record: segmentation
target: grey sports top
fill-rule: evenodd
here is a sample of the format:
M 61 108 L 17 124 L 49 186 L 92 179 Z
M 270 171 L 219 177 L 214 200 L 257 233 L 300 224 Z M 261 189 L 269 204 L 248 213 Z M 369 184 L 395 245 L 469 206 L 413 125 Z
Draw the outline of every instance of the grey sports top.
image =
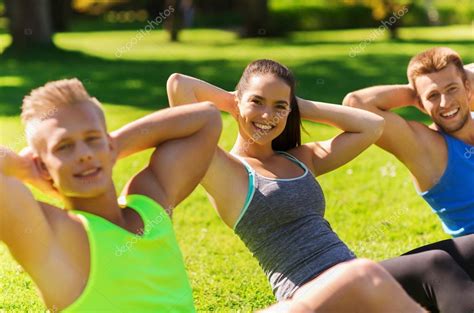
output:
M 324 218 L 325 206 L 325 201 L 322 189 L 305 164 L 286 152 L 277 152 L 301 166 L 305 171 L 302 176 L 289 179 L 277 179 L 269 178 L 259 175 L 243 158 L 236 156 L 245 166 L 249 175 L 249 189 L 245 205 L 234 227 L 235 232 L 257 259 L 269 280 L 277 300 L 283 300 L 291 297 L 298 288 L 327 269 L 339 263 L 356 258 L 355 256 L 339 238 Z

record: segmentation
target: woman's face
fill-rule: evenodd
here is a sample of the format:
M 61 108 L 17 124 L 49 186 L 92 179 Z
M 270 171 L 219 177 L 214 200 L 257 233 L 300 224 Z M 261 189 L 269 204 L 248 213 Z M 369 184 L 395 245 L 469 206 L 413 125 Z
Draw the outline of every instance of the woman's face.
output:
M 286 125 L 287 119 L 291 109 L 290 104 L 291 88 L 286 82 L 271 74 L 266 74 L 262 75 L 255 75 L 250 78 L 247 88 L 241 91 L 240 99 L 238 101 L 238 105 L 239 113 L 237 117 L 239 125 L 239 130 L 241 135 L 248 140 L 252 139 L 256 143 L 262 145 L 269 144 L 282 133 Z

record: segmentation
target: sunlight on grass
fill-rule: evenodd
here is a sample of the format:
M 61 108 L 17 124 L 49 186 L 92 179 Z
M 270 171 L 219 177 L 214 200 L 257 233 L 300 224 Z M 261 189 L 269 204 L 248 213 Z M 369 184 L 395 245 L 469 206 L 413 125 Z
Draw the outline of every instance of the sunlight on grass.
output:
M 349 49 L 368 37 L 372 29 L 326 31 L 293 33 L 287 38 L 280 38 L 237 40 L 235 33 L 229 31 L 197 29 L 183 31 L 181 43 L 169 43 L 164 31 L 155 31 L 146 36 L 118 58 L 115 53 L 135 36 L 137 31 L 113 31 L 62 33 L 55 35 L 54 41 L 61 50 L 38 54 L 33 58 L 0 58 L 0 144 L 18 151 L 26 144 L 19 116 L 22 99 L 30 90 L 48 81 L 68 77 L 79 77 L 90 93 L 103 103 L 109 130 L 113 130 L 142 116 L 168 106 L 165 84 L 169 75 L 175 71 L 199 77 L 233 91 L 246 64 L 255 58 L 274 58 L 289 66 L 294 72 L 298 82 L 297 95 L 310 99 L 339 103 L 347 92 L 370 85 L 406 82 L 406 65 L 413 54 L 435 45 L 448 45 L 458 51 L 467 63 L 474 61 L 471 25 L 435 28 L 419 28 L 401 29 L 402 40 L 393 43 L 382 38 L 371 43 L 358 57 L 349 58 Z M 353 161 L 337 170 L 317 178 L 324 190 L 327 204 L 326 216 L 334 230 L 360 256 L 379 260 L 396 256 L 412 248 L 447 237 L 442 231 L 437 218 L 414 190 L 407 170 L 400 162 L 377 147 L 371 147 Z M 174 223 L 178 238 L 184 254 L 197 308 L 201 312 L 217 311 L 222 312 L 251 311 L 268 305 L 275 300 L 259 264 L 232 231 L 223 225 L 209 203 L 202 187 L 198 189 L 175 210 Z M 4 245 L 0 243 L 0 312 L 45 310 L 32 283 L 25 272 L 14 262 Z M 113 177 L 117 190 L 121 190 L 131 176 L 147 164 L 151 150 L 120 160 L 115 167 Z M 303 134 L 304 142 L 328 139 L 340 131 L 325 125 L 303 122 L 308 134 Z M 219 145 L 228 151 L 232 147 L 237 133 L 236 122 L 227 114 L 222 114 L 224 127 Z M 405 117 L 428 122 L 424 115 L 412 108 L 401 111 Z M 0 34 L 0 51 L 10 44 L 10 36 Z M 42 200 L 49 200 L 35 191 L 35 196 Z
M 4 49 L 8 47 L 11 43 L 11 36 L 7 34 L 0 34 L 0 54 L 2 53 Z
M 0 87 L 15 87 L 23 85 L 25 82 L 23 78 L 18 76 L 0 76 Z

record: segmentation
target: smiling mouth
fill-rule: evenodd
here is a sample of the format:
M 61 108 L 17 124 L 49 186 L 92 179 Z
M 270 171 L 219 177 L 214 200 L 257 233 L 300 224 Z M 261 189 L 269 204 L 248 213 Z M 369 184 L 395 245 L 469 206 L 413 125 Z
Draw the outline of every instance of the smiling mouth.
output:
M 96 167 L 98 168 L 89 169 L 79 173 L 73 175 L 74 177 L 79 178 L 93 178 L 97 176 L 102 170 L 102 168 L 100 167 Z
M 446 119 L 449 119 L 453 117 L 459 112 L 460 108 L 456 108 L 456 109 L 451 110 L 447 112 L 439 114 L 442 115 L 440 116 Z
M 269 131 L 276 127 L 277 126 L 269 124 L 265 124 L 254 122 L 252 122 L 253 126 L 259 130 L 265 131 Z

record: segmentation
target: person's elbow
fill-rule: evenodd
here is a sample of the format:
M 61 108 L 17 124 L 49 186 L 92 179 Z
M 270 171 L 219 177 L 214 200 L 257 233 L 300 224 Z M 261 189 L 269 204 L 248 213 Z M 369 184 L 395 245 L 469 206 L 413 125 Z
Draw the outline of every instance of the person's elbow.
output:
M 364 107 L 364 103 L 362 99 L 358 93 L 356 92 L 349 92 L 344 98 L 342 102 L 343 105 L 346 106 L 356 108 L 362 108 Z
M 12 177 L 0 172 L 0 242 L 4 241 L 8 233 L 9 220 L 9 216 L 12 216 L 14 212 L 13 205 L 15 197 L 15 187 L 20 184 L 16 178 Z
M 221 113 L 219 109 L 211 102 L 207 103 L 210 107 L 210 124 L 213 126 L 214 130 L 218 137 L 220 136 L 223 126 Z
M 169 76 L 166 86 L 168 96 L 171 98 L 175 97 L 183 80 L 183 75 L 179 73 L 174 73 Z M 170 106 L 174 106 L 171 100 L 170 102 Z
M 167 81 L 167 86 L 174 86 L 178 84 L 182 81 L 183 77 L 183 75 L 179 73 L 174 73 L 170 75 Z
M 374 141 L 374 142 L 378 140 L 382 135 L 384 130 L 385 124 L 385 119 L 382 117 L 376 114 L 372 113 L 372 126 L 370 130 L 372 137 L 373 135 Z
M 214 103 L 210 101 L 204 101 L 199 104 L 203 107 L 207 114 L 207 121 L 206 126 L 212 134 L 219 136 L 222 130 L 223 125 L 222 124 L 222 119 L 220 111 Z

